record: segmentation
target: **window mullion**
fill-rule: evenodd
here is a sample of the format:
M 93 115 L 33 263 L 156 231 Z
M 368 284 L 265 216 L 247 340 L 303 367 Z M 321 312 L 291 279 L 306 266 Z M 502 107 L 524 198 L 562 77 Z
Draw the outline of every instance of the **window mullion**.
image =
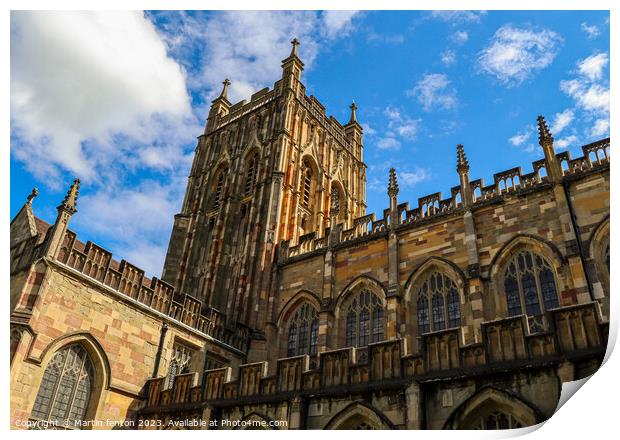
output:
M 361 334 L 360 317 L 360 313 L 359 307 L 357 311 L 356 309 L 355 318 L 355 324 L 356 332 L 354 340 L 355 338 L 355 347 L 359 347 L 360 340 Z
M 56 401 L 56 397 L 66 368 L 67 361 L 69 357 L 69 351 L 66 351 L 64 360 L 57 380 L 56 381 L 50 400 L 50 404 L 48 409 L 47 420 L 49 421 Z
M 428 309 L 427 307 L 428 312 L 428 316 L 429 330 L 431 332 L 435 331 L 434 324 L 433 314 L 432 303 L 432 292 L 429 292 L 428 299 L 427 304 L 428 302 Z
M 80 382 L 82 379 L 82 375 L 84 368 L 86 358 L 85 355 L 82 359 L 81 365 L 77 376 L 77 381 L 76 381 L 72 391 L 71 396 L 68 403 L 67 413 L 65 418 L 67 421 L 72 411 L 76 394 L 79 387 Z
M 519 293 L 519 298 L 521 306 L 521 313 L 527 315 L 527 310 L 526 308 L 524 292 L 522 284 L 522 279 L 523 273 L 519 267 L 518 265 L 518 261 L 515 260 L 516 277 Z
M 545 301 L 543 295 L 542 287 L 540 281 L 540 272 L 538 267 L 537 267 L 533 270 L 537 291 L 537 295 L 539 299 L 540 308 L 541 314 L 544 314 L 546 311 Z

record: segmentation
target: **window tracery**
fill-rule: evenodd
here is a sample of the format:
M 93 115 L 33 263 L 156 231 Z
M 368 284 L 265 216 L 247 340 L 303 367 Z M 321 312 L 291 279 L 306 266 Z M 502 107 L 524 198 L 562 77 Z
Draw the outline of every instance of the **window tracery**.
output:
M 288 327 L 287 352 L 287 356 L 293 356 L 307 354 L 312 356 L 316 355 L 317 348 L 319 319 L 317 310 L 310 304 L 306 302 L 302 306 L 297 309 L 290 322 Z
M 183 344 L 174 342 L 171 358 L 166 379 L 165 389 L 169 389 L 173 387 L 175 376 L 189 372 L 189 367 L 194 353 L 193 349 Z
M 220 206 L 222 201 L 224 184 L 228 171 L 227 167 L 221 170 L 217 176 L 214 190 L 213 209 L 218 209 Z
M 440 272 L 431 272 L 426 278 L 417 290 L 417 305 L 418 333 L 423 334 L 432 331 L 437 331 L 449 328 L 460 327 L 461 321 L 460 298 L 456 284 L 451 278 Z
M 72 344 L 60 350 L 55 354 L 45 370 L 34 405 L 31 416 L 34 419 L 47 421 L 62 427 L 75 427 L 77 422 L 85 420 L 87 410 L 92 394 L 95 375 L 93 365 L 85 349 L 80 344 Z
M 385 326 L 383 306 L 379 297 L 367 289 L 362 289 L 354 298 L 351 302 L 347 310 L 345 331 L 346 337 L 346 347 L 350 346 L 363 347 L 372 342 L 378 342 L 384 339 Z
M 545 258 L 528 250 L 524 250 L 517 253 L 510 259 L 504 273 L 504 291 L 507 304 L 508 316 L 514 316 L 522 314 L 524 309 L 528 316 L 539 316 L 543 311 L 559 307 L 559 302 L 555 278 L 551 266 Z
M 494 411 L 481 417 L 475 425 L 473 429 L 484 430 L 514 429 L 524 427 L 513 415 L 498 411 Z
M 254 153 L 248 161 L 246 167 L 245 179 L 243 193 L 244 196 L 248 196 L 252 193 L 256 181 L 258 164 L 258 154 Z

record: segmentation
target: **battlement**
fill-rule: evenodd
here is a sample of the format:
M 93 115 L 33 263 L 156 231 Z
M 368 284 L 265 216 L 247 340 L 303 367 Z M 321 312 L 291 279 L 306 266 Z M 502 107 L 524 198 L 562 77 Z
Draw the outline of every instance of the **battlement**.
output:
M 409 202 L 398 203 L 398 219 L 392 219 L 390 209 L 384 209 L 382 219 L 376 219 L 376 215 L 372 213 L 354 219 L 352 228 L 342 231 L 342 225 L 336 225 L 336 238 L 330 241 L 330 228 L 326 229 L 324 236 L 319 237 L 314 233 L 301 236 L 297 244 L 292 246 L 289 241 L 280 242 L 279 263 L 283 263 L 288 259 L 297 257 L 326 249 L 329 244 L 343 246 L 354 244 L 357 240 L 386 234 L 390 227 L 414 227 L 463 210 L 462 190 L 460 186 L 451 187 L 451 194 L 449 198 L 442 198 L 442 193 L 438 192 L 418 198 L 417 207 L 411 208 Z M 532 172 L 523 174 L 521 167 L 516 167 L 493 174 L 493 183 L 486 185 L 482 178 L 469 182 L 472 199 L 472 209 L 499 202 L 508 197 L 548 188 L 551 184 L 547 175 L 545 158 L 532 162 Z M 609 168 L 610 158 L 610 138 L 607 138 L 582 146 L 583 156 L 573 159 L 568 151 L 555 154 L 562 170 L 562 177 L 568 181 L 580 178 L 588 173 Z
M 311 364 L 309 355 L 277 359 L 274 375 L 268 375 L 269 365 L 265 362 L 241 365 L 234 371 L 229 367 L 205 371 L 199 384 L 198 373 L 189 373 L 176 376 L 170 389 L 164 389 L 164 377 L 151 379 L 147 386 L 146 411 L 164 407 L 177 407 L 184 404 L 206 402 L 223 405 L 228 401 L 235 404 L 248 403 L 266 398 L 285 398 L 293 394 L 328 394 L 344 386 L 351 388 L 370 389 L 376 384 L 382 388 L 406 384 L 413 380 L 421 382 L 501 371 L 519 370 L 539 365 L 556 364 L 562 359 L 578 359 L 585 355 L 604 352 L 608 334 L 608 323 L 602 321 L 598 303 L 588 303 L 549 310 L 543 319 L 533 319 L 523 315 L 482 323 L 482 341 L 465 346 L 459 327 L 421 335 L 420 352 L 409 354 L 405 339 L 395 339 L 370 344 L 363 348 L 349 347 L 318 353 L 315 365 Z
M 149 279 L 143 270 L 123 259 L 119 262 L 113 258 L 112 253 L 100 246 L 89 241 L 85 244 L 77 239 L 76 234 L 68 229 L 63 238 L 57 261 L 93 280 L 102 284 L 122 295 L 126 296 L 157 312 L 167 315 L 170 319 L 186 325 L 225 344 L 243 352 L 247 351 L 250 333 L 248 328 L 238 323 L 233 329 L 227 325 L 225 315 L 210 307 L 205 307 L 200 300 L 185 293 L 175 291 L 171 285 L 155 277 Z
M 307 96 L 305 92 L 305 87 L 301 81 L 297 81 L 298 96 L 298 101 L 301 106 L 318 121 L 319 124 L 341 145 L 352 152 L 352 145 L 350 140 L 346 135 L 344 126 L 333 116 L 327 116 L 325 106 L 313 95 Z M 227 125 L 228 125 L 259 108 L 264 106 L 278 98 L 282 93 L 283 89 L 281 80 L 275 82 L 274 88 L 270 90 L 268 87 L 262 89 L 252 95 L 250 101 L 242 100 L 232 105 L 229 109 L 227 114 L 218 118 L 216 123 L 210 128 L 209 133 L 216 131 Z

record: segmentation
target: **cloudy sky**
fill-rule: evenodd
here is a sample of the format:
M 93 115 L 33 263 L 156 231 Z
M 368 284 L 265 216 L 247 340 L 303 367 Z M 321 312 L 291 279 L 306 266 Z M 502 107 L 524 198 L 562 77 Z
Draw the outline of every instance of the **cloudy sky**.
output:
M 281 72 L 280 61 L 288 55 L 293 35 L 301 41 L 300 54 L 306 66 L 303 77 L 308 93 L 317 96 L 333 116 L 346 123 L 351 99 L 358 103 L 358 117 L 365 130 L 365 158 L 368 165 L 368 212 L 380 212 L 388 206 L 386 193 L 387 169 L 396 166 L 401 190 L 399 199 L 417 205 L 417 198 L 440 190 L 444 195 L 459 182 L 455 170 L 455 145 L 463 142 L 471 165 L 470 176 L 491 182 L 493 173 L 517 166 L 530 173 L 532 161 L 542 157 L 535 131 L 536 115 L 545 114 L 556 140 L 556 150 L 569 150 L 574 157 L 581 155 L 580 146 L 609 135 L 609 15 L 605 12 L 338 12 L 160 12 L 11 12 L 11 217 L 16 214 L 34 185 L 40 189 L 34 212 L 53 223 L 56 209 L 74 175 L 82 180 L 78 209 L 70 227 L 85 241 L 90 239 L 155 275 L 160 275 L 174 215 L 180 209 L 196 138 L 202 131 L 210 102 L 219 92 L 223 78 L 231 78 L 230 99 L 235 102 L 266 86 L 271 87 Z

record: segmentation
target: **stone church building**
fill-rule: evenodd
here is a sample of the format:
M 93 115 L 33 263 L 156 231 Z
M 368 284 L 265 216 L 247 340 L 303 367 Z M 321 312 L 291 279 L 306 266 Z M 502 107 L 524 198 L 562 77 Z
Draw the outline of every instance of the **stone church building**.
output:
M 377 214 L 366 214 L 366 166 L 363 156 L 363 132 L 353 103 L 349 121 L 342 126 L 314 96 L 307 96 L 301 77 L 303 66 L 295 39 L 290 54 L 282 63 L 282 75 L 273 88 L 257 91 L 249 100 L 232 104 L 227 97 L 228 79 L 210 109 L 204 132 L 199 136 L 181 210 L 176 216 L 161 278 L 153 277 L 94 243 L 81 241 L 68 226 L 77 210 L 79 179 L 72 184 L 52 225 L 34 215 L 36 189 L 11 222 L 10 351 L 11 428 L 162 429 L 178 428 L 355 429 L 497 429 L 522 427 L 542 422 L 554 413 L 563 383 L 594 374 L 605 354 L 609 319 L 610 197 L 609 138 L 582 147 L 583 157 L 572 158 L 568 152 L 555 153 L 553 137 L 542 117 L 537 118 L 541 157 L 524 173 L 520 166 L 496 173 L 490 183 L 470 176 L 465 147 L 457 146 L 455 184 L 447 198 L 435 192 L 412 203 L 400 201 L 396 170 L 386 176 L 387 208 Z

